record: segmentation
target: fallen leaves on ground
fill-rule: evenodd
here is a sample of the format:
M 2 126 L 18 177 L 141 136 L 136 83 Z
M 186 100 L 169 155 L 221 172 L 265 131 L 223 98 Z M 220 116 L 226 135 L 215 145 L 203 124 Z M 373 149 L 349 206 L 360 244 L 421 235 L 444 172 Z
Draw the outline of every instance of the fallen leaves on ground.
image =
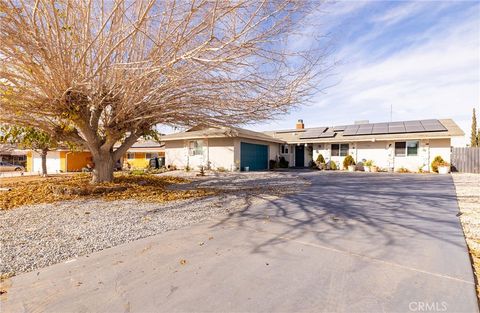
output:
M 179 190 L 167 189 L 167 185 L 188 183 L 189 181 L 185 179 L 176 177 L 147 175 L 138 176 L 134 175 L 119 175 L 115 177 L 113 182 L 109 183 L 95 184 L 90 184 L 91 176 L 88 174 L 76 174 L 76 175 L 47 178 L 39 180 L 11 182 L 0 182 L 0 187 L 11 187 L 12 191 L 0 191 L 0 209 L 11 209 L 19 206 L 43 203 L 50 203 L 61 201 L 79 199 L 98 198 L 111 201 L 116 200 L 128 200 L 132 199 L 150 202 L 162 202 L 187 199 L 195 197 L 202 197 L 216 194 L 218 191 L 211 189 L 205 189 L 199 188 L 195 189 Z M 67 191 L 76 190 L 75 194 Z M 64 189 L 67 192 L 57 192 Z M 108 191 L 107 193 L 101 191 Z

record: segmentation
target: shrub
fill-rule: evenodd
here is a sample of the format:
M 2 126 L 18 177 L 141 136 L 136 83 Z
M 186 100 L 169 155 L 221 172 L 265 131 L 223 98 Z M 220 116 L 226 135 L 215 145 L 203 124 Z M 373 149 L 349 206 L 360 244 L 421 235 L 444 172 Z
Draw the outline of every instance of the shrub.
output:
M 356 164 L 352 156 L 350 155 L 349 155 L 345 157 L 343 162 L 343 166 L 345 169 L 349 167 L 348 166 L 352 165 L 356 165 Z
M 410 173 L 410 172 L 407 168 L 403 167 L 399 168 L 397 170 L 398 173 Z
M 289 164 L 288 160 L 287 162 L 285 158 L 286 157 L 281 156 L 279 159 L 279 164 L 278 164 L 280 168 L 288 168 Z
M 322 154 L 319 154 L 317 157 L 316 162 L 317 164 L 321 164 L 325 163 L 325 160 Z
M 222 167 L 218 167 L 217 166 L 216 171 L 221 172 L 226 172 L 227 171 L 226 168 Z
M 145 175 L 147 174 L 145 170 L 135 169 L 133 170 L 132 170 L 128 173 L 131 175 Z
M 318 169 L 318 167 L 316 163 L 312 160 L 310 161 L 309 162 L 308 167 L 312 169 Z
M 373 166 L 374 162 L 372 160 L 368 160 L 364 162 L 364 166 L 370 166 L 368 167 Z
M 330 170 L 337 170 L 337 166 L 335 162 L 334 161 L 330 161 L 329 163 L 330 167 Z
M 444 166 L 446 163 L 442 157 L 440 156 L 436 156 L 432 162 L 431 165 L 433 173 L 434 172 L 438 173 L 438 166 Z
M 269 163 L 269 169 L 272 170 L 276 168 L 277 168 L 277 164 L 276 160 L 270 160 Z

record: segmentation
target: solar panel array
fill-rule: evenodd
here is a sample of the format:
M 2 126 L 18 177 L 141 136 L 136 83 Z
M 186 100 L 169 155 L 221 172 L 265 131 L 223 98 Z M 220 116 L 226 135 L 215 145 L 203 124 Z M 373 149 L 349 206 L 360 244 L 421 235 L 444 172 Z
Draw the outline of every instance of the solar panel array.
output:
M 341 126 L 341 128 L 344 127 L 343 136 L 365 135 L 378 134 L 394 134 L 405 133 L 428 132 L 447 131 L 447 129 L 443 126 L 439 120 L 420 120 L 416 121 L 395 122 L 385 123 L 376 123 L 355 125 Z M 336 129 L 334 126 L 334 132 Z
M 334 137 L 336 134 L 332 131 L 325 127 L 322 127 L 318 128 L 313 128 L 307 129 L 305 133 L 301 134 L 299 138 L 302 139 L 324 138 Z

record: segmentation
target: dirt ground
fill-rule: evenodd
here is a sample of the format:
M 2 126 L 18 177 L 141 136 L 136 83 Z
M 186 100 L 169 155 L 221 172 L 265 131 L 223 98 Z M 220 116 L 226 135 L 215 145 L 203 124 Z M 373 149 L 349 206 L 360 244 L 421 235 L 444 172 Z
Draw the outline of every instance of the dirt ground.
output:
M 464 231 L 467 243 L 472 257 L 474 270 L 477 281 L 477 295 L 480 299 L 480 288 L 479 284 L 480 278 L 480 174 L 456 173 L 452 175 L 455 185 L 459 207 L 461 214 L 460 218 Z

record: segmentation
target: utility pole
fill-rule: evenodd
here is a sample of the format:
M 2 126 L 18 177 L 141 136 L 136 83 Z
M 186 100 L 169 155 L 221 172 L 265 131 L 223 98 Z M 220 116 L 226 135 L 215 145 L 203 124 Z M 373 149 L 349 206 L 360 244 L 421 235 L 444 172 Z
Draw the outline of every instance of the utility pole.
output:
M 393 122 L 393 104 L 391 104 L 390 107 L 390 122 Z

